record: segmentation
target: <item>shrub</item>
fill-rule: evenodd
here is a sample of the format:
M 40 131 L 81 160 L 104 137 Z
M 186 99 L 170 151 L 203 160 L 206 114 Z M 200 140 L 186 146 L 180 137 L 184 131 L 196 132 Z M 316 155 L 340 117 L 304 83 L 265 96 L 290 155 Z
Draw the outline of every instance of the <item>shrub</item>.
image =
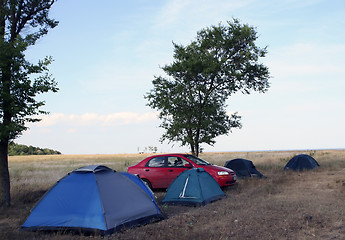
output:
M 17 144 L 13 142 L 12 141 L 9 145 L 8 154 L 9 156 L 22 155 L 46 155 L 61 154 L 61 152 L 54 150 L 46 148 L 43 149 L 38 147 L 28 146 L 20 144 Z

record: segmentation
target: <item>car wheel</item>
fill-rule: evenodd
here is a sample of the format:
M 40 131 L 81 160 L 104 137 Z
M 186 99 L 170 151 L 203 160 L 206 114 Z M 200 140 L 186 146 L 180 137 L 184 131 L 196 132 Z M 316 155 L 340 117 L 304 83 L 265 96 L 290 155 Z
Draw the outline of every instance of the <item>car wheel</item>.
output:
M 150 188 L 151 190 L 152 188 L 152 186 L 149 180 L 145 179 L 142 179 L 142 180 L 146 186 Z

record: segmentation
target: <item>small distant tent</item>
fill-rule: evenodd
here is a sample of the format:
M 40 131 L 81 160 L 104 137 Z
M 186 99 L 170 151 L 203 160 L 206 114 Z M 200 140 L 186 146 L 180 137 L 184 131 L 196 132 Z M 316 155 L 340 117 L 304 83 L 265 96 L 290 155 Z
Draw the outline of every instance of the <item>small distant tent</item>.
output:
M 263 176 L 263 174 L 262 174 L 257 170 L 252 161 L 245 159 L 238 158 L 226 162 L 225 167 L 231 169 L 235 172 L 238 177 L 249 177 L 256 176 L 260 178 L 264 177 Z
M 306 154 L 301 154 L 295 156 L 288 162 L 284 168 L 284 170 L 304 170 L 313 169 L 321 165 L 312 157 Z
M 91 165 L 74 170 L 56 183 L 42 198 L 32 210 L 30 215 L 22 226 L 21 230 L 35 231 L 40 230 L 67 230 L 89 233 L 110 234 L 121 229 L 144 224 L 157 220 L 164 219 L 158 208 L 152 193 L 141 180 L 135 176 L 128 173 L 119 173 L 105 166 L 99 165 Z
M 205 205 L 213 201 L 227 197 L 221 189 L 219 185 L 213 177 L 207 172 L 202 168 L 192 168 L 194 169 L 187 170 L 181 173 L 171 184 L 168 189 L 165 197 L 161 203 L 172 204 L 185 205 L 200 206 Z

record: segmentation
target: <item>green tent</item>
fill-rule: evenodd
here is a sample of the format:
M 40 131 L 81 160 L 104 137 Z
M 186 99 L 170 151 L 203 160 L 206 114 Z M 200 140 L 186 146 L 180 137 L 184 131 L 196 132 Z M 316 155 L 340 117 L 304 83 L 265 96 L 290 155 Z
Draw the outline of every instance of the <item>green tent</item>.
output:
M 206 204 L 216 200 L 221 199 L 226 197 L 224 193 L 221 189 L 219 185 L 213 177 L 202 168 L 192 168 L 194 169 L 187 170 L 181 173 L 171 184 L 167 190 L 165 198 L 163 199 L 162 203 L 171 204 L 190 205 L 195 206 L 206 205 Z

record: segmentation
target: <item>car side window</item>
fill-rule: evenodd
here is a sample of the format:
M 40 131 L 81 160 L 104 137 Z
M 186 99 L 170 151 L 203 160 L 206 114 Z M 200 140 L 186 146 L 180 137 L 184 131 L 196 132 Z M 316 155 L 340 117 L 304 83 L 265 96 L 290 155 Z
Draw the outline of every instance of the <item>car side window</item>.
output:
M 152 158 L 146 165 L 148 167 L 164 167 L 165 159 L 164 157 L 154 157 L 156 158 Z
M 168 167 L 185 167 L 186 164 L 189 164 L 186 160 L 182 159 L 179 157 L 168 157 Z

